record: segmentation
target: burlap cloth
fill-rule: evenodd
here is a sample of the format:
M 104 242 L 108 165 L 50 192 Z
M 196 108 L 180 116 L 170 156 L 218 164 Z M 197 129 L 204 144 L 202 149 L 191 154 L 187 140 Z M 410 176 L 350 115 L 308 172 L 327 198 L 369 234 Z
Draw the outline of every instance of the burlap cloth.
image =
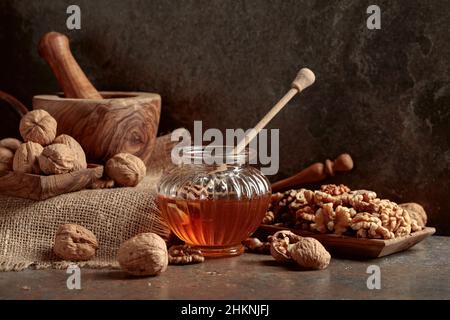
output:
M 155 202 L 156 184 L 163 170 L 171 165 L 170 156 L 171 145 L 170 135 L 158 138 L 151 163 L 148 167 L 147 175 L 141 183 L 135 188 L 120 188 L 96 190 L 86 190 L 62 195 L 43 201 L 36 201 L 0 195 L 0 271 L 17 271 L 32 267 L 37 269 L 48 268 L 67 268 L 69 261 L 62 261 L 52 253 L 52 249 L 56 230 L 63 223 L 73 223 L 81 225 L 92 231 L 96 236 L 100 246 L 95 257 L 91 261 L 77 263 L 80 267 L 101 268 L 117 268 L 116 253 L 122 242 L 141 232 L 154 232 L 160 235 L 165 239 L 169 239 L 170 231 L 161 217 L 160 212 Z

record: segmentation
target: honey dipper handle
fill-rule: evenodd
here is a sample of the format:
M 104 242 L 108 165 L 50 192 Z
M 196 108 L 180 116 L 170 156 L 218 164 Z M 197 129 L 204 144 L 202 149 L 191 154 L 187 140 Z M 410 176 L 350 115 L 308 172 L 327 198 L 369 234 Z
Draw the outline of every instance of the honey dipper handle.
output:
M 338 156 L 334 161 L 328 160 L 325 161 L 325 164 L 321 163 L 315 163 L 306 168 L 290 177 L 276 182 L 272 184 L 272 192 L 277 192 L 286 189 L 299 186 L 303 184 L 319 182 L 323 180 L 329 176 L 334 176 L 335 172 L 340 172 L 351 171 L 354 165 L 352 159 L 350 155 L 345 153 Z
M 272 184 L 272 192 L 276 192 L 296 186 L 303 184 L 317 182 L 322 180 L 326 178 L 326 176 L 324 164 L 320 163 L 316 163 L 311 165 L 305 169 L 292 176 L 282 180 L 276 182 Z
M 74 58 L 70 50 L 69 39 L 63 34 L 56 32 L 49 32 L 42 37 L 39 43 L 39 54 L 50 66 L 57 79 L 59 84 L 67 98 L 98 99 L 102 99 L 102 97 L 88 79 Z
M 315 79 L 315 75 L 310 69 L 306 68 L 302 68 L 298 73 L 292 84 L 292 88 L 275 104 L 272 108 L 247 135 L 241 140 L 237 146 L 233 151 L 234 154 L 238 154 L 242 152 L 250 141 L 258 135 L 259 133 L 294 96 L 298 93 L 302 91 L 314 83 Z

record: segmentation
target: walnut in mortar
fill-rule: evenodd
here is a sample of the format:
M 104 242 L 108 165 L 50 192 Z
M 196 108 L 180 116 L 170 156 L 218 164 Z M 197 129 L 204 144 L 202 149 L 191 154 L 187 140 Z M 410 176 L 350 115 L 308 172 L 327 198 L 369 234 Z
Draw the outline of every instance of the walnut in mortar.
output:
M 89 230 L 81 226 L 73 224 L 65 224 L 60 226 L 57 232 L 53 249 L 54 253 L 59 257 L 66 260 L 79 261 L 85 261 L 91 259 L 95 254 L 99 246 L 95 235 Z
M 22 143 L 20 140 L 13 138 L 5 138 L 1 140 L 0 141 L 0 147 L 3 147 L 8 149 L 14 152 L 17 150 Z
M 12 169 L 14 154 L 10 149 L 4 147 L 0 147 L 0 172 L 8 171 L 12 170 Z
M 32 142 L 28 142 L 21 144 L 15 153 L 13 161 L 13 170 L 19 172 L 34 174 L 40 174 L 40 169 L 38 159 L 42 152 L 43 148 L 40 144 Z
M 49 113 L 44 110 L 38 109 L 29 112 L 23 116 L 21 120 L 19 129 L 22 137 L 26 142 L 30 141 L 33 142 L 38 143 L 44 146 L 50 144 L 55 139 L 57 128 L 57 122 Z
M 62 174 L 74 171 L 75 170 L 76 156 L 75 152 L 71 148 L 66 145 L 62 144 L 53 144 L 44 148 L 41 154 L 38 159 L 40 168 L 45 174 Z
M 319 241 L 313 238 L 307 237 L 302 237 L 299 241 L 294 244 L 289 246 L 288 250 L 289 254 L 294 261 L 300 266 L 307 269 L 315 269 L 319 270 L 324 269 L 329 265 L 331 258 L 330 254 L 328 252 Z
M 146 173 L 146 167 L 143 161 L 139 158 L 131 154 L 127 153 L 119 153 L 114 156 L 107 161 L 106 166 L 106 174 L 116 182 L 119 186 L 132 187 L 136 186 L 143 178 Z
M 74 168 L 75 170 L 86 169 L 87 165 L 86 156 L 84 151 L 80 144 L 72 137 L 68 135 L 64 134 L 63 134 L 61 135 L 60 135 L 54 139 L 53 144 L 62 144 L 66 145 L 71 148 L 74 152 L 76 156 L 76 160 L 74 164 Z
M 122 269 L 132 275 L 139 276 L 150 276 L 157 275 L 165 271 L 168 265 L 168 253 L 166 244 L 161 237 L 154 233 L 141 233 L 124 242 L 119 249 L 117 257 L 119 263 Z

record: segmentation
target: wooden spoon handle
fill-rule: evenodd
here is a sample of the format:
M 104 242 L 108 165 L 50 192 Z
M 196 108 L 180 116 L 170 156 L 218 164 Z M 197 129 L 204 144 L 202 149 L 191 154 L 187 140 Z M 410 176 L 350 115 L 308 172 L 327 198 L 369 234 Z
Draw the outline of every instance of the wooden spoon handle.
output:
M 327 159 L 324 164 L 320 163 L 316 163 L 311 165 L 305 169 L 290 177 L 279 181 L 272 184 L 272 192 L 276 192 L 296 186 L 303 184 L 318 182 L 323 180 L 329 176 L 334 176 L 335 172 L 341 172 L 348 171 L 352 170 L 354 165 L 351 156 L 348 154 L 342 154 L 333 161 Z
M 57 79 L 59 84 L 67 98 L 102 99 L 102 97 L 88 79 L 74 58 L 71 52 L 67 36 L 57 32 L 49 32 L 42 37 L 38 47 L 40 56 L 45 59 L 50 66 Z
M 234 154 L 238 154 L 242 152 L 245 148 L 259 133 L 285 106 L 296 94 L 301 92 L 308 87 L 312 85 L 315 81 L 315 75 L 310 69 L 306 68 L 302 68 L 298 73 L 296 77 L 292 83 L 291 88 L 272 108 L 259 122 L 253 129 L 249 131 L 245 137 L 240 141 L 233 151 Z
M 320 163 L 316 163 L 311 165 L 305 169 L 290 177 L 276 182 L 272 184 L 272 192 L 277 192 L 295 186 L 302 184 L 318 182 L 326 178 L 325 168 L 324 164 Z

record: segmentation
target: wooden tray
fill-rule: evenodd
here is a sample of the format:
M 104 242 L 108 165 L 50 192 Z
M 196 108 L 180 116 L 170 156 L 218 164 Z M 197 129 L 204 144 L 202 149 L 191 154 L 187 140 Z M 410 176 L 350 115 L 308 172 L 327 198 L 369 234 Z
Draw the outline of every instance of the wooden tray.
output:
M 435 228 L 429 227 L 401 238 L 387 240 L 377 239 L 373 239 L 357 238 L 349 236 L 341 236 L 333 234 L 319 234 L 308 231 L 298 230 L 294 230 L 283 227 L 268 225 L 261 225 L 255 236 L 260 236 L 265 237 L 281 230 L 289 230 L 299 235 L 316 238 L 332 253 L 339 256 L 361 259 L 376 258 L 407 250 L 429 236 L 435 233 Z
M 96 180 L 102 177 L 103 173 L 103 166 L 99 165 L 89 164 L 87 169 L 77 171 L 65 174 L 45 176 L 10 171 L 0 177 L 0 194 L 36 200 L 44 200 L 62 194 L 81 190 L 87 188 Z

